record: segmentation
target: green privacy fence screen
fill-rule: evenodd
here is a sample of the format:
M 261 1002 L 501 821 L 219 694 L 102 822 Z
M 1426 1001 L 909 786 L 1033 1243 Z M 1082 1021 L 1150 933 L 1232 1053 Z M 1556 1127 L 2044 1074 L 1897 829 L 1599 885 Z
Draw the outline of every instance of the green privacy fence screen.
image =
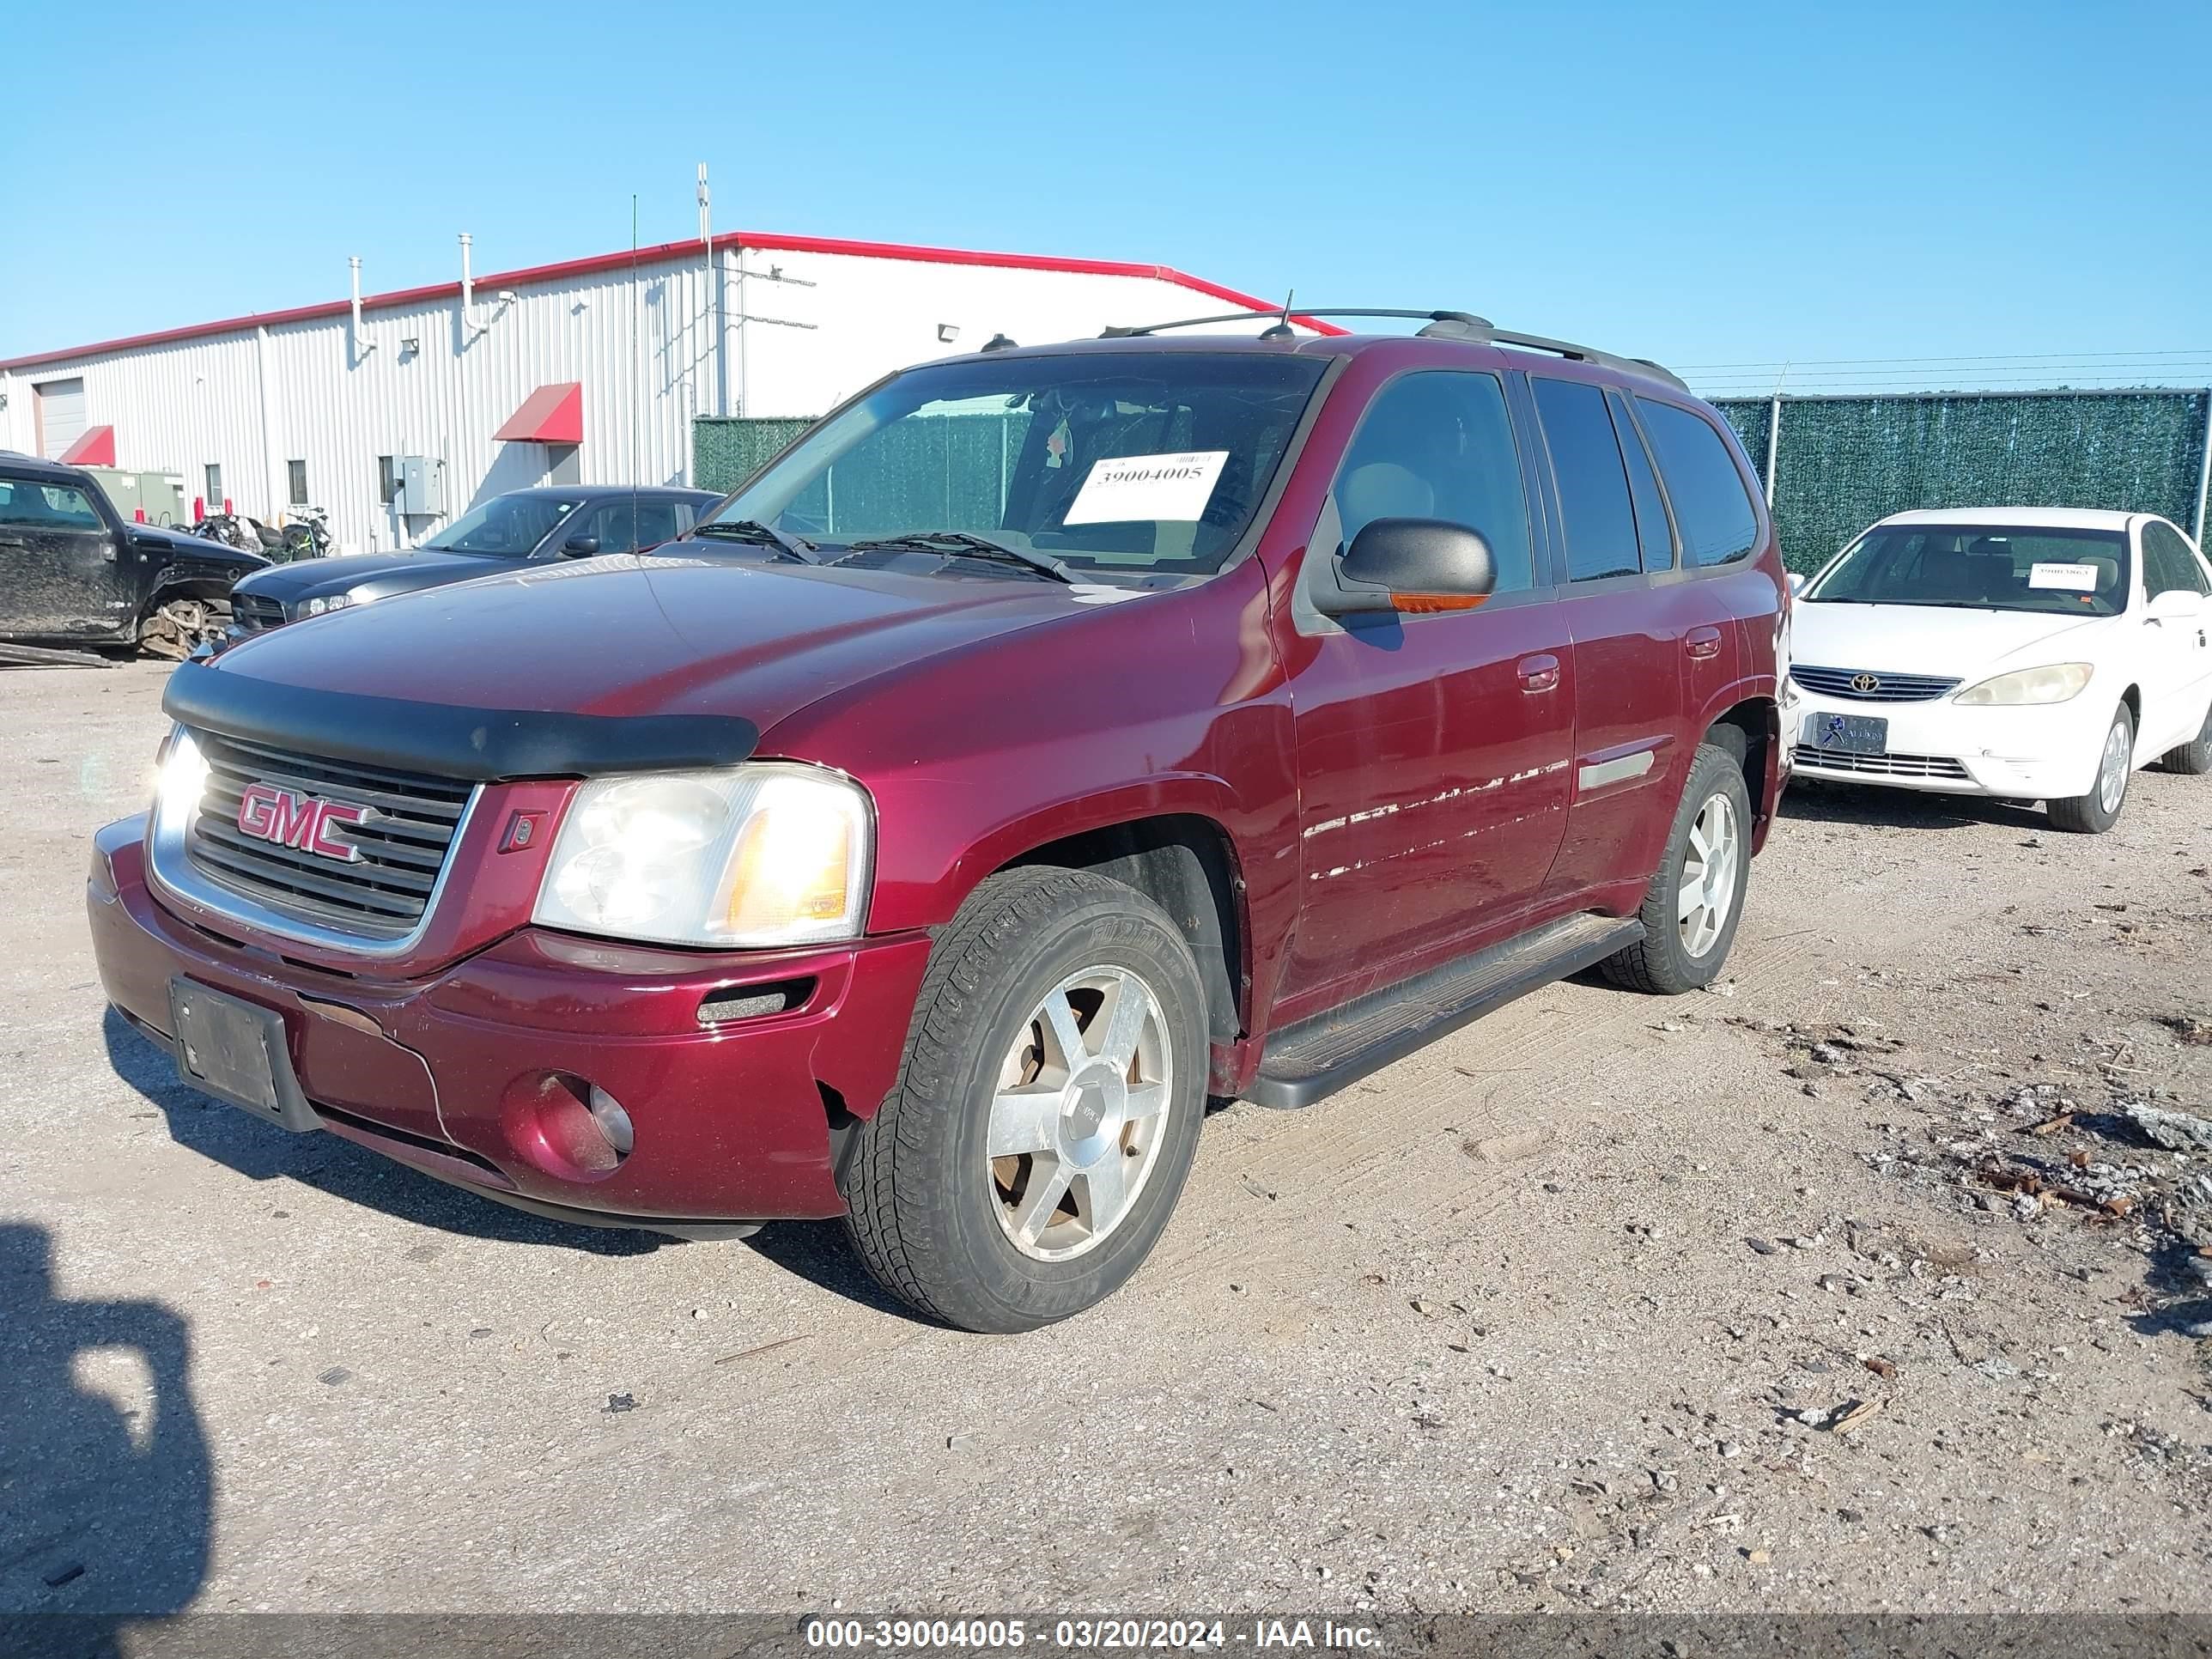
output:
M 718 491 L 729 491 L 745 481 L 812 422 L 796 418 L 701 419 L 695 419 L 692 430 L 693 460 L 692 476 L 696 488 Z
M 908 420 L 886 428 L 874 439 L 867 465 L 850 471 L 837 464 L 789 507 L 796 520 L 828 533 L 847 535 L 884 534 L 924 528 L 988 531 L 1000 524 L 1006 483 L 1031 417 L 1024 410 L 1000 414 L 944 416 Z M 726 489 L 737 488 L 809 423 L 801 420 L 699 420 L 694 423 L 695 477 L 702 489 Z
M 2208 392 L 2177 391 L 1782 397 L 1772 470 L 1774 515 L 1790 568 L 1809 572 L 1875 520 L 1913 508 L 2022 505 L 2096 507 L 2158 513 L 2202 538 L 2198 517 L 2204 471 Z M 1718 401 L 1762 477 L 1769 476 L 1767 449 L 1775 401 L 1761 398 Z
M 1756 472 L 1773 480 L 1773 510 L 1790 568 L 1809 572 L 1872 522 L 1891 513 L 1922 507 L 2024 505 L 2086 507 L 2159 513 L 2203 539 L 2198 517 L 2204 471 L 2208 393 L 2205 390 L 1781 397 L 1778 442 L 1770 476 L 1767 450 L 1776 409 L 1772 398 L 1719 400 L 1717 405 L 1741 436 Z M 866 497 L 834 498 L 835 477 L 793 506 L 823 525 L 860 534 L 915 527 L 988 526 L 993 502 L 951 499 L 950 492 L 991 495 L 1019 441 L 1026 415 L 950 416 L 907 424 L 896 434 L 909 452 L 888 474 L 876 473 Z M 701 489 L 734 489 L 810 423 L 801 419 L 703 419 L 694 422 L 694 478 Z

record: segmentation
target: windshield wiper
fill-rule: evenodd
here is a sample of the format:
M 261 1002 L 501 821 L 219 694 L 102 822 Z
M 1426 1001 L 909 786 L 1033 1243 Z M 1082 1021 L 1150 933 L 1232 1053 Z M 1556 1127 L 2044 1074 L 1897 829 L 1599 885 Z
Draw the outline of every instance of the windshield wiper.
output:
M 805 563 L 821 564 L 815 544 L 757 520 L 745 520 L 731 521 L 714 520 L 695 526 L 691 533 L 694 537 L 727 539 L 754 544 L 773 546 L 793 560 Z
M 1079 580 L 1064 562 L 964 532 L 942 531 L 907 532 L 890 537 L 856 540 L 850 544 L 854 550 L 877 549 L 915 549 L 920 550 L 955 552 L 963 556 L 1019 564 L 1068 585 Z

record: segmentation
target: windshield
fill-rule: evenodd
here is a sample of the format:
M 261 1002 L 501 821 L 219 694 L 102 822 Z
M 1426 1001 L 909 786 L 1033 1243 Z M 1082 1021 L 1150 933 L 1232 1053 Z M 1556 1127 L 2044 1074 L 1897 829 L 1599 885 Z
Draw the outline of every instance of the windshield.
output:
M 1920 525 L 1878 526 L 1869 531 L 1801 597 L 1806 601 L 1952 607 L 2093 616 L 2115 616 L 2125 608 L 2130 581 L 2127 538 L 2122 532 L 1989 526 Z
M 476 507 L 420 544 L 423 549 L 492 556 L 526 557 L 580 504 L 580 499 L 534 495 L 512 495 L 497 497 Z
M 829 421 L 720 508 L 710 522 L 753 521 L 820 545 L 823 558 L 839 559 L 858 541 L 952 532 L 977 537 L 1097 572 L 1206 574 L 1218 568 L 1244 534 L 1326 366 L 1322 360 L 1284 355 L 1167 352 L 1013 358 L 924 367 L 899 376 Z

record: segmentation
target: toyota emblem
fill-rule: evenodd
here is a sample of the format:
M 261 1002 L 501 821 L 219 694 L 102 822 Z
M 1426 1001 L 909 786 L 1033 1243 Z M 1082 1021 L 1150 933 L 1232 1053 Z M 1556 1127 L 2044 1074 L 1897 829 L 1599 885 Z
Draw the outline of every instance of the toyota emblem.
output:
M 1875 674 L 1863 672 L 1853 676 L 1849 683 L 1851 690 L 1862 695 L 1869 695 L 1880 690 L 1882 683 Z

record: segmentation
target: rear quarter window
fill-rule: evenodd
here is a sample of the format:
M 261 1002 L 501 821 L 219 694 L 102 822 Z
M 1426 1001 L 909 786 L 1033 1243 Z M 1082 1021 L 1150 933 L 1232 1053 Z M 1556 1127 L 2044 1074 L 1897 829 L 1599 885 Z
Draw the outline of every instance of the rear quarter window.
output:
M 1758 539 L 1758 515 L 1731 453 L 1717 430 L 1700 416 L 1676 406 L 1639 397 L 1636 399 L 1638 414 L 1656 450 L 1682 546 L 1681 560 L 1684 566 L 1714 566 L 1738 560 L 1751 552 Z

